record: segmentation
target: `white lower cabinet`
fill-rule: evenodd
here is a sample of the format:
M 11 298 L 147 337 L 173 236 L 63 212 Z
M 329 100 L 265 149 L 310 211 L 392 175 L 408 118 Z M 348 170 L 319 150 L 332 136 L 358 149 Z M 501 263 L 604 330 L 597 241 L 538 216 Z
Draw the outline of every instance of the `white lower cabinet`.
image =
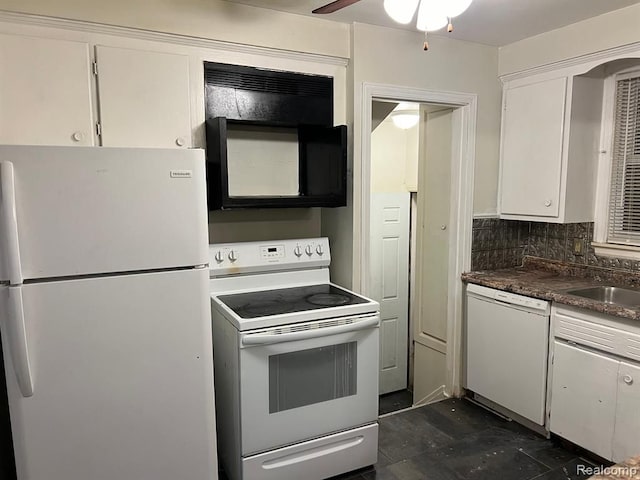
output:
M 616 387 L 619 362 L 604 355 L 583 350 L 555 340 L 554 345 L 554 356 L 550 430 L 556 434 L 605 458 L 612 458 L 612 443 L 616 414 Z
M 550 413 L 550 431 L 607 459 L 618 462 L 640 453 L 640 349 L 640 325 L 610 316 L 572 309 L 561 309 L 554 307 L 552 311 L 552 321 L 554 334 Z
M 618 374 L 617 389 L 618 394 L 616 416 L 613 441 L 613 459 L 617 461 L 636 455 L 640 452 L 640 366 L 630 364 L 625 362 L 621 362 Z

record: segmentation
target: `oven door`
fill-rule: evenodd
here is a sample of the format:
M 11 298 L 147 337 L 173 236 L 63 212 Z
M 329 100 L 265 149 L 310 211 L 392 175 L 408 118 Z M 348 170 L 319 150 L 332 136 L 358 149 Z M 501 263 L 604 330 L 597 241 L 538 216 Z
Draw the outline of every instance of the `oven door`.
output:
M 369 314 L 276 327 L 241 333 L 240 340 L 242 456 L 246 456 L 374 422 L 378 415 L 378 376 L 379 314 Z

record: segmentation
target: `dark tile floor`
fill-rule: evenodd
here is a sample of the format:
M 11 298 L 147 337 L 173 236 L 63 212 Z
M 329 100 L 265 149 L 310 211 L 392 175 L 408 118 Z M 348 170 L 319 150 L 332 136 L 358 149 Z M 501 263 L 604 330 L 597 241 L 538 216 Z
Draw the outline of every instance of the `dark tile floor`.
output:
M 379 396 L 379 415 L 382 415 L 411 407 L 413 402 L 413 393 L 406 389 Z
M 579 465 L 592 466 L 594 463 L 563 447 L 556 441 L 546 439 L 513 422 L 505 420 L 466 400 L 452 399 L 435 404 L 390 415 L 380 419 L 378 463 L 374 466 L 336 477 L 331 480 L 531 480 L 574 480 L 588 477 L 580 474 Z

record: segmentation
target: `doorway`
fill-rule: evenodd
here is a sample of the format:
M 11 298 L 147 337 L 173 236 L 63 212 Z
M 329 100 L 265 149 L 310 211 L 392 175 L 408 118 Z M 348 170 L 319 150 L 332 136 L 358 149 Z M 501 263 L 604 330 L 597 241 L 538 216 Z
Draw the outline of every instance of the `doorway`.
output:
M 470 265 L 470 249 L 475 119 L 475 96 L 442 93 L 377 85 L 364 85 L 363 112 L 369 114 L 363 118 L 362 146 L 363 214 L 362 243 L 363 249 L 362 290 L 381 303 L 380 389 L 382 406 L 390 396 L 401 407 L 431 403 L 460 393 L 460 356 L 462 289 L 459 274 Z M 394 111 L 411 109 L 419 114 L 417 126 L 400 129 L 393 120 Z

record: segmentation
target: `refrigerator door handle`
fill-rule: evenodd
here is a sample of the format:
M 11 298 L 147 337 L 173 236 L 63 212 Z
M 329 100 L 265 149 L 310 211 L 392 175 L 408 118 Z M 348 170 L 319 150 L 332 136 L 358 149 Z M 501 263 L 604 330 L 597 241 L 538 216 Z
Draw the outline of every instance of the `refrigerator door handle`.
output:
M 16 204 L 15 183 L 15 177 L 13 163 L 9 161 L 2 161 L 0 164 L 0 193 L 1 197 L 0 207 L 4 210 L 1 218 L 4 220 L 2 228 L 6 235 L 6 252 L 8 267 L 9 280 L 11 285 L 21 285 L 23 280 L 19 241 Z
M 23 397 L 31 397 L 34 392 L 33 381 L 28 350 L 23 301 L 22 289 L 21 285 L 16 287 L 9 287 L 9 307 L 8 316 L 6 324 L 7 342 L 9 348 L 14 370 L 19 387 Z

